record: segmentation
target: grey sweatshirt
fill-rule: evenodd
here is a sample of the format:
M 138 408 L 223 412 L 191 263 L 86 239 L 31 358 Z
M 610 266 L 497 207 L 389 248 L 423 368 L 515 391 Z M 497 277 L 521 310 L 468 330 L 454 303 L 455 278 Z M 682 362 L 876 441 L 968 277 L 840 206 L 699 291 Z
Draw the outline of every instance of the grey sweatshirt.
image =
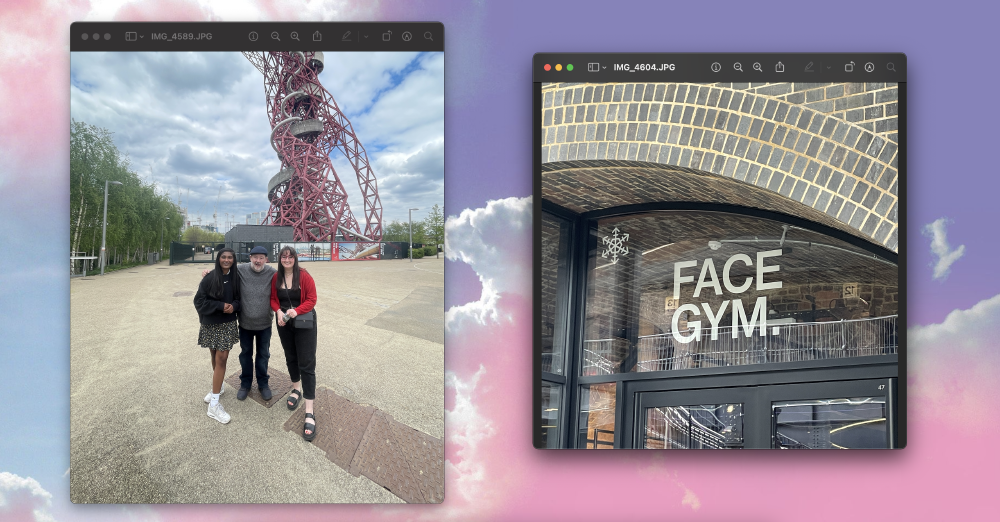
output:
M 241 309 L 238 315 L 240 327 L 247 330 L 258 330 L 269 329 L 273 320 L 273 313 L 270 306 L 271 286 L 276 269 L 266 264 L 259 274 L 253 270 L 251 263 L 242 263 L 237 266 L 240 277 Z

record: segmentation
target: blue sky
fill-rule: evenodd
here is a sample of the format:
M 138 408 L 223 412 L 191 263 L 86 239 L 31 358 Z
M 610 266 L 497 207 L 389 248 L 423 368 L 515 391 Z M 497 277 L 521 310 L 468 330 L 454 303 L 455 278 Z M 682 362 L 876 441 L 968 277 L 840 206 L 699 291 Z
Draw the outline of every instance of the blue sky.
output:
M 270 130 L 264 100 L 264 84 L 262 74 L 240 53 L 76 53 L 71 56 L 71 118 L 112 130 L 117 147 L 130 157 L 134 172 L 157 183 L 176 203 L 178 190 L 191 220 L 209 223 L 217 210 L 220 221 L 243 222 L 247 213 L 267 210 L 266 184 L 280 166 L 268 142 Z M 359 141 L 365 146 L 379 182 L 379 192 L 383 207 L 383 220 L 405 220 L 408 207 L 427 208 L 444 202 L 443 184 L 444 84 L 443 53 L 325 53 L 325 67 L 319 79 L 351 122 Z M 331 157 L 357 219 L 363 219 L 362 200 L 354 172 L 341 153 Z

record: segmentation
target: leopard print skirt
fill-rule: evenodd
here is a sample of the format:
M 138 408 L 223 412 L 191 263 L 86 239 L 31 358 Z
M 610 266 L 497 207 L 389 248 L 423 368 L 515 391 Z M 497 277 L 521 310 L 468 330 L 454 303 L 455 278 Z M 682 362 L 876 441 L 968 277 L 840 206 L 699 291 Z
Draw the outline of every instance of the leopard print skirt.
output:
M 219 324 L 202 324 L 199 331 L 198 344 L 203 347 L 213 350 L 228 351 L 239 341 L 239 332 L 237 320 Z

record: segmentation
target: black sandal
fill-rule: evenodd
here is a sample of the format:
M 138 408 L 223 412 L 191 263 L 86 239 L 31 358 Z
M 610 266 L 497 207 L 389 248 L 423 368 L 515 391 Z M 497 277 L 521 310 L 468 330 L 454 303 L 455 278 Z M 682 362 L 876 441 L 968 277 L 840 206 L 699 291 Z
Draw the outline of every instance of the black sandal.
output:
M 305 415 L 306 421 L 304 422 L 303 435 L 304 440 L 309 441 L 314 440 L 317 432 L 316 427 L 315 417 L 313 413 L 306 413 Z M 313 433 L 308 434 L 304 433 L 307 429 Z M 314 422 L 310 423 L 307 421 L 311 418 Z M 309 426 L 313 426 L 310 428 Z
M 290 404 L 286 404 L 289 410 L 295 410 L 302 396 L 302 391 L 294 389 L 289 393 L 288 402 Z M 293 397 L 292 394 L 298 394 Z

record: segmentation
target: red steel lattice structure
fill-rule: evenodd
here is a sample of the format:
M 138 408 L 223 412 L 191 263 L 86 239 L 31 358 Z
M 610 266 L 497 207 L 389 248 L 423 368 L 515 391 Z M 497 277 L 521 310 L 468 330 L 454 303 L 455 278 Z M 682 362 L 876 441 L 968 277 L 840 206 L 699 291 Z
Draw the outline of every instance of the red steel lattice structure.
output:
M 324 66 L 323 52 L 243 52 L 247 59 L 263 74 L 268 114 L 272 130 L 270 141 L 281 162 L 281 170 L 268 182 L 269 213 L 266 224 L 294 226 L 294 241 L 334 241 L 338 232 L 348 241 L 379 241 L 382 236 L 382 208 L 377 189 L 377 182 L 364 148 L 357 138 L 349 121 L 339 108 L 332 96 L 320 83 L 318 77 Z M 361 229 L 350 208 L 344 188 L 328 156 L 338 148 L 346 157 L 355 170 L 364 201 L 365 227 Z

